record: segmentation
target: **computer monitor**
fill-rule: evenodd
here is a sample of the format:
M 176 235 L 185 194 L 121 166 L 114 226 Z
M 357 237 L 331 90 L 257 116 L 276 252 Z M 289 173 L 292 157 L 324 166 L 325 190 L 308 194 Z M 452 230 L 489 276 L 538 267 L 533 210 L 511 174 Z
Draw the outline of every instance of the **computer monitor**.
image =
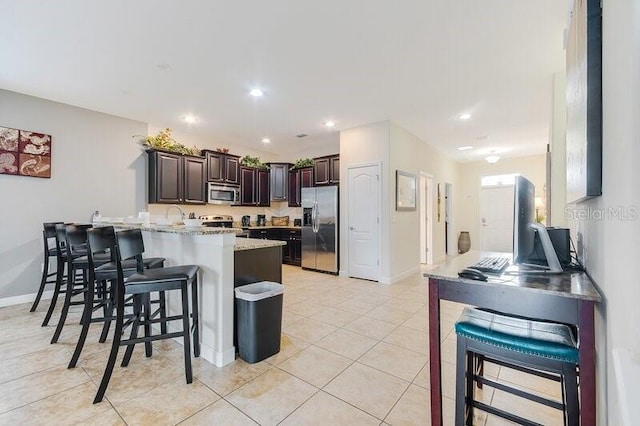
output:
M 513 260 L 514 264 L 520 265 L 533 268 L 538 272 L 541 270 L 552 273 L 558 273 L 563 272 L 545 226 L 535 221 L 535 188 L 532 182 L 522 176 L 516 176 L 514 188 L 514 215 L 513 238 Z M 534 252 L 536 232 L 537 233 L 543 248 L 546 265 L 536 264 L 531 262 L 531 258 Z M 521 271 L 526 271 L 526 269 L 521 269 Z

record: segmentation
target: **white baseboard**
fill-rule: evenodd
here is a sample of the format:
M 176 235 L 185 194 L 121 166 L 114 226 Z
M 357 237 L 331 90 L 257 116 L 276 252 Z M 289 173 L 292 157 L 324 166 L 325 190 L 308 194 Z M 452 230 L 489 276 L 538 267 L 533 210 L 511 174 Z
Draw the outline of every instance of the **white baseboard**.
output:
M 35 299 L 38 293 L 32 293 L 28 294 L 10 297 L 0 298 L 0 307 L 11 306 L 26 303 L 32 303 Z M 53 294 L 53 290 L 48 290 L 43 293 L 41 300 L 46 300 L 51 299 Z
M 420 272 L 421 269 L 419 265 L 412 268 L 394 276 L 390 277 L 381 277 L 380 281 L 378 281 L 382 284 L 393 284 L 406 278 L 410 276 Z

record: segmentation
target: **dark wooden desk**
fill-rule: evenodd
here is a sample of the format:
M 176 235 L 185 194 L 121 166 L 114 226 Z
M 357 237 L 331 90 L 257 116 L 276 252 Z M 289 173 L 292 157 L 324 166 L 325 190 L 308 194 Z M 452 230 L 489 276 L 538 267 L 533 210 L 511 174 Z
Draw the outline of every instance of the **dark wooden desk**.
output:
M 490 278 L 488 282 L 477 281 L 458 278 L 458 271 L 478 261 L 481 257 L 506 254 L 472 251 L 448 261 L 437 269 L 424 274 L 429 280 L 429 334 L 431 401 L 431 415 L 432 425 L 442 425 L 442 408 L 440 326 L 440 300 L 447 300 L 492 309 L 506 313 L 572 324 L 578 326 L 580 367 L 580 410 L 582 426 L 596 425 L 595 345 L 594 304 L 602 300 L 599 292 L 585 273 L 578 272 L 553 275 L 509 275 L 510 271 L 517 267 L 511 267 L 500 277 Z

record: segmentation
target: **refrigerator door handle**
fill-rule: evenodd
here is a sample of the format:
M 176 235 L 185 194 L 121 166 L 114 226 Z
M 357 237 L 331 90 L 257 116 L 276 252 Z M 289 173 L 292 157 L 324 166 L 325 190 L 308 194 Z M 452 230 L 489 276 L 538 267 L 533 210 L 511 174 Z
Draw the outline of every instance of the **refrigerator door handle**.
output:
M 317 201 L 314 201 L 312 218 L 313 222 L 313 232 L 316 233 L 319 231 L 318 218 L 318 205 Z

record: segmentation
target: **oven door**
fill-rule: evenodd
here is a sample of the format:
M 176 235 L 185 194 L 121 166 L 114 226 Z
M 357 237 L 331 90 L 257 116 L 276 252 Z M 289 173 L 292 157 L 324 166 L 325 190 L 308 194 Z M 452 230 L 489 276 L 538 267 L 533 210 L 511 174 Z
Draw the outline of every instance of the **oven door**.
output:
M 208 183 L 208 203 L 212 204 L 216 204 L 235 205 L 239 203 L 239 189 L 238 187 L 219 185 Z

